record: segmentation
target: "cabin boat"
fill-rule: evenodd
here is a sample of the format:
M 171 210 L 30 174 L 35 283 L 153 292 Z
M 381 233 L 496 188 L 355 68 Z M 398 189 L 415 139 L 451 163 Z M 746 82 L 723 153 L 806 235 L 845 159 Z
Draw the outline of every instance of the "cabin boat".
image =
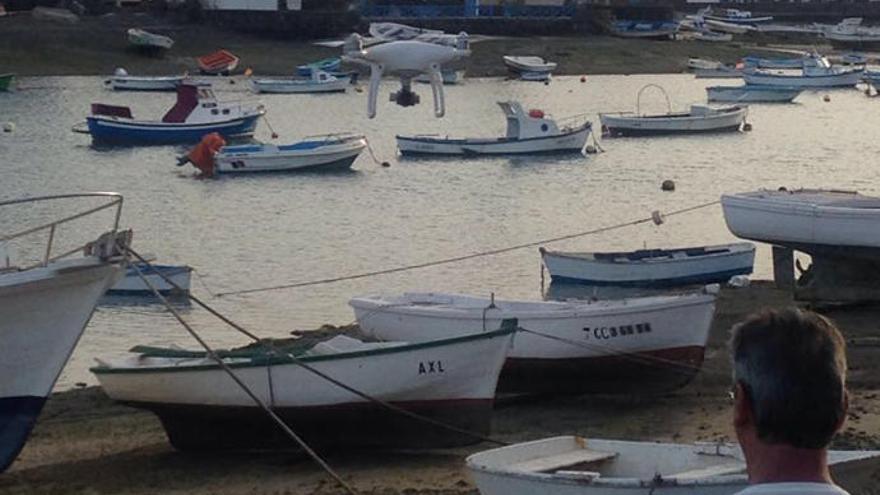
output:
M 504 318 L 517 318 L 521 329 L 516 335 L 513 347 L 502 371 L 499 386 L 499 392 L 572 394 L 591 393 L 650 393 L 673 390 L 687 384 L 700 369 L 713 316 L 717 286 L 707 286 L 702 293 L 593 301 L 512 301 L 445 293 L 405 293 L 401 295 L 372 295 L 352 298 L 348 303 L 353 307 L 359 327 L 364 334 L 384 340 L 422 342 L 496 328 Z
M 325 136 L 316 136 L 309 139 L 286 145 L 277 145 L 265 143 L 249 145 L 224 146 L 214 156 L 214 173 L 223 174 L 234 174 L 258 172 L 269 172 L 341 170 L 349 169 L 360 154 L 367 146 L 366 138 L 362 135 L 348 134 L 334 134 Z
M 350 78 L 337 78 L 330 74 L 321 70 L 313 70 L 308 78 L 253 79 L 251 82 L 254 93 L 314 93 L 345 92 L 350 83 Z
M 404 136 L 396 136 L 398 147 L 402 155 L 475 155 L 528 154 L 570 152 L 580 152 L 584 147 L 592 127 L 589 121 L 570 127 L 559 128 L 558 123 L 539 110 L 525 111 L 517 101 L 497 102 L 506 117 L 507 131 L 505 137 L 493 138 L 452 138 L 426 135 Z
M 13 90 L 14 85 L 15 73 L 7 73 L 5 74 L 0 74 L 0 92 L 5 92 Z
M 310 77 L 314 71 L 321 71 L 329 73 L 339 72 L 341 65 L 341 57 L 331 57 L 307 64 L 299 65 L 296 69 L 297 75 L 304 77 Z
M 173 47 L 174 41 L 169 37 L 148 32 L 144 30 L 136 28 L 127 29 L 127 38 L 129 45 L 136 49 L 147 52 L 156 53 L 168 50 Z
M 853 68 L 833 67 L 827 58 L 815 54 L 803 60 L 803 67 L 800 74 L 793 74 L 781 72 L 771 72 L 759 70 L 752 70 L 743 72 L 743 78 L 747 84 L 770 86 L 781 86 L 805 88 L 820 88 L 851 87 L 860 82 L 865 71 L 863 67 Z
M 480 439 L 401 415 L 337 385 L 297 364 L 301 363 L 373 398 L 473 433 L 487 435 L 490 430 L 496 383 L 516 330 L 516 321 L 507 321 L 499 329 L 419 343 L 395 342 L 365 342 L 342 335 L 312 346 L 257 344 L 233 351 L 218 351 L 218 355 L 265 404 L 312 446 L 320 448 L 384 447 L 403 448 L 439 448 L 478 443 Z M 92 370 L 109 398 L 127 405 L 151 411 L 160 417 L 171 444 L 178 450 L 269 449 L 292 449 L 290 440 L 254 401 L 235 385 L 217 363 L 202 352 L 139 346 L 132 349 L 132 356 L 119 360 L 100 360 Z
M 631 38 L 666 40 L 673 39 L 678 32 L 680 27 L 679 23 L 666 21 L 641 21 L 621 20 L 612 23 L 609 28 L 612 35 L 620 37 Z
M 604 133 L 611 137 L 706 133 L 723 132 L 734 132 L 739 130 L 744 122 L 748 112 L 748 106 L 734 106 L 715 108 L 702 105 L 691 105 L 690 109 L 684 112 L 649 115 L 641 115 L 637 113 L 629 112 L 612 114 L 599 113 Z
M 708 101 L 713 102 L 736 103 L 790 103 L 804 90 L 801 88 L 788 88 L 781 86 L 770 86 L 748 85 L 738 86 L 712 86 L 706 88 Z
M 530 74 L 539 74 L 546 78 L 557 67 L 556 63 L 547 61 L 541 57 L 533 56 L 503 56 L 503 60 L 505 64 L 511 71 L 521 75 Z
M 208 75 L 229 75 L 235 71 L 240 62 L 240 58 L 227 50 L 222 49 L 209 54 L 197 58 L 197 62 L 201 73 Z
M 23 447 L 47 398 L 92 315 L 99 299 L 122 275 L 126 261 L 124 247 L 130 244 L 131 232 L 118 230 L 123 197 L 114 193 L 89 193 L 28 198 L 0 202 L 9 230 L 0 233 L 0 347 L 4 355 L 0 362 L 0 473 L 8 468 Z M 60 233 L 96 224 L 75 220 L 87 217 L 93 221 L 99 213 L 106 215 L 108 211 L 116 214 L 112 229 L 84 247 L 64 254 L 58 254 L 56 227 Z M 90 209 L 74 207 L 52 221 L 24 222 L 29 214 L 52 206 L 83 205 L 82 201 L 104 201 L 98 206 L 90 205 Z M 35 246 L 43 239 L 38 264 L 26 264 L 24 252 L 20 261 L 12 256 L 7 243 Z M 39 203 L 37 211 L 31 208 Z
M 739 445 L 728 443 L 708 443 L 684 444 L 587 438 L 572 436 L 560 436 L 521 443 L 476 453 L 466 459 L 467 467 L 481 495 L 733 495 L 748 487 L 745 460 Z M 880 472 L 880 451 L 850 451 L 830 450 L 828 454 L 828 464 L 834 481 L 850 493 L 870 493 Z
M 93 141 L 97 143 L 143 145 L 199 142 L 205 134 L 216 132 L 226 137 L 250 136 L 254 133 L 259 118 L 266 112 L 261 104 L 246 104 L 242 102 L 219 102 L 210 87 L 198 86 L 190 84 L 179 84 L 177 88 L 177 102 L 160 120 L 136 120 L 128 107 L 99 104 L 92 104 L 92 113 L 87 118 L 85 128 L 78 126 L 73 131 L 91 134 Z
M 192 267 L 184 265 L 166 265 L 139 263 L 134 263 L 125 270 L 124 276 L 108 290 L 107 295 L 134 295 L 138 296 L 154 294 L 153 288 L 162 295 L 180 295 L 189 293 L 191 284 Z M 149 285 L 141 278 L 141 274 L 147 279 Z M 166 278 L 170 280 L 174 284 L 167 282 Z
M 718 245 L 668 249 L 647 249 L 628 252 L 568 252 L 552 251 L 540 248 L 542 259 L 554 282 L 578 283 L 592 285 L 607 285 L 633 287 L 671 287 L 692 284 L 721 283 L 728 281 L 732 276 L 752 273 L 754 261 L 755 247 L 750 242 Z
M 718 21 L 731 24 L 755 25 L 769 22 L 773 20 L 773 16 L 755 16 L 749 11 L 728 8 L 719 10 L 711 9 L 703 15 L 706 20 Z

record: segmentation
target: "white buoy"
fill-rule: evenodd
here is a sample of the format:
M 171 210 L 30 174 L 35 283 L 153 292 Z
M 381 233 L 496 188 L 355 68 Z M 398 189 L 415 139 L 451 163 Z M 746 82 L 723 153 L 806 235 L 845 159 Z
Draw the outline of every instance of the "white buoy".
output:
M 3 126 L 3 132 L 8 133 L 12 133 L 15 129 L 15 125 L 14 123 L 10 121 L 11 122 L 6 122 Z

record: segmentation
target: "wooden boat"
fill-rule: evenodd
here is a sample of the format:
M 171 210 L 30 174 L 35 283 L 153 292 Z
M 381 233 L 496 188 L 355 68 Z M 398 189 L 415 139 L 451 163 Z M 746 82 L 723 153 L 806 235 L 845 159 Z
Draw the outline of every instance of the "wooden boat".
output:
M 200 70 L 203 74 L 212 75 L 229 75 L 234 72 L 238 66 L 240 61 L 239 57 L 226 50 L 222 49 L 207 55 L 196 58 Z
M 398 342 L 367 343 L 341 335 L 303 350 L 301 346 L 253 346 L 241 350 L 220 352 L 222 359 L 250 389 L 309 444 L 318 447 L 444 447 L 477 443 L 479 439 L 407 417 L 367 400 L 299 366 L 299 361 L 354 389 L 401 408 L 474 433 L 489 435 L 495 389 L 500 371 L 516 330 L 516 322 L 510 321 L 497 330 L 413 344 Z M 101 361 L 92 371 L 110 398 L 131 406 L 146 409 L 158 415 L 174 448 L 184 450 L 292 448 L 290 440 L 214 361 L 201 352 L 135 347 L 131 358 L 110 362 Z
M 532 110 L 527 113 L 518 102 L 514 101 L 497 102 L 505 115 L 507 123 L 507 132 L 504 137 L 494 138 L 453 138 L 423 135 L 409 136 L 396 136 L 398 147 L 402 155 L 485 155 L 508 154 L 529 154 L 571 152 L 579 152 L 584 148 L 591 129 L 591 123 L 587 121 L 579 125 L 559 128 L 556 122 L 539 110 Z
M 249 136 L 254 133 L 258 120 L 265 112 L 264 108 L 258 104 L 246 105 L 240 102 L 224 102 L 218 101 L 209 87 L 201 87 L 190 84 L 180 84 L 177 88 L 177 102 L 164 116 L 161 120 L 136 120 L 128 107 L 92 104 L 92 113 L 87 118 L 85 126 L 80 125 L 73 128 L 75 132 L 90 133 L 95 143 L 143 145 L 199 142 L 206 134 L 217 132 L 226 137 L 237 136 Z
M 734 194 L 726 194 L 721 197 L 725 220 L 730 231 L 738 237 L 773 244 L 791 246 L 806 252 L 837 251 L 857 254 L 862 251 L 873 256 L 880 245 L 880 198 L 862 195 L 853 191 L 801 189 L 797 190 L 764 190 Z
M 738 445 L 726 443 L 681 444 L 584 438 L 573 436 L 561 436 L 517 444 L 476 453 L 467 458 L 466 465 L 482 495 L 724 495 L 734 495 L 747 487 L 748 483 L 743 455 Z M 827 455 L 833 479 L 849 493 L 868 493 L 875 485 L 874 477 L 880 474 L 880 451 L 847 451 L 831 450 Z
M 592 285 L 607 285 L 641 287 L 666 287 L 690 284 L 723 283 L 735 275 L 750 274 L 753 269 L 755 246 L 750 243 L 734 243 L 721 245 L 668 249 L 648 249 L 629 252 L 568 252 L 550 251 L 540 247 L 542 259 L 554 282 L 582 283 Z
M 748 107 L 744 106 L 734 106 L 719 108 L 714 108 L 701 105 L 692 105 L 689 110 L 684 112 L 649 115 L 642 115 L 635 113 L 600 114 L 600 119 L 604 132 L 613 137 L 676 134 L 710 133 L 717 132 L 731 132 L 738 131 L 746 118 Z
M 524 73 L 528 72 L 539 73 L 550 73 L 557 67 L 556 63 L 547 61 L 541 57 L 533 56 L 503 56 L 503 60 L 506 66 L 511 70 L 518 73 Z
M 311 77 L 314 71 L 321 71 L 329 73 L 339 72 L 341 64 L 341 57 L 332 57 L 310 63 L 297 66 L 297 75 L 304 77 Z
M 13 73 L 7 73 L 5 74 L 0 74 L 0 92 L 4 92 L 12 90 L 14 86 L 14 82 L 15 74 Z
M 308 78 L 253 79 L 251 82 L 254 93 L 314 93 L 345 92 L 350 83 L 350 79 L 346 78 L 337 78 L 324 71 L 318 70 L 314 70 Z
M 592 392 L 615 393 L 650 393 L 675 389 L 689 382 L 701 366 L 714 310 L 716 286 L 709 286 L 700 294 L 648 297 L 617 300 L 552 302 L 538 301 L 510 301 L 443 293 L 409 293 L 389 296 L 377 295 L 357 297 L 350 300 L 360 327 L 365 334 L 384 340 L 427 341 L 496 328 L 504 318 L 518 318 L 520 329 L 500 377 L 499 390 L 505 392 L 574 394 Z
M 169 37 L 148 32 L 144 30 L 136 28 L 127 29 L 127 37 L 129 45 L 136 49 L 147 52 L 161 52 L 172 48 L 174 41 Z
M 182 294 L 190 292 L 192 268 L 185 265 L 180 266 L 151 264 L 152 268 L 142 263 L 136 263 L 127 269 L 124 276 L 108 290 L 108 294 L 115 295 L 153 295 L 153 290 L 141 278 L 138 269 L 153 287 L 162 294 Z M 162 275 L 175 283 L 177 287 L 167 282 Z M 157 274 L 157 270 L 161 275 Z
M 363 135 L 335 135 L 316 136 L 306 140 L 286 145 L 277 145 L 264 143 L 252 145 L 224 146 L 215 156 L 215 173 L 230 174 L 261 172 L 277 172 L 299 170 L 333 170 L 348 169 L 367 146 L 367 142 Z
M 851 87 L 856 85 L 862 78 L 865 71 L 863 67 L 853 68 L 833 67 L 825 57 L 815 55 L 804 60 L 804 64 L 800 74 L 754 70 L 743 72 L 743 78 L 747 84 L 770 86 L 782 86 L 804 88 L 820 88 Z
M 749 11 L 728 8 L 719 10 L 711 9 L 703 16 L 707 20 L 718 21 L 731 24 L 755 25 L 769 22 L 773 20 L 773 16 L 755 16 Z
M 0 473 L 8 468 L 23 447 L 49 394 L 91 317 L 100 297 L 124 272 L 125 259 L 115 247 L 130 243 L 131 233 L 117 230 L 123 198 L 116 193 L 90 193 L 29 198 L 0 202 L 9 230 L 0 234 L 0 334 L 0 347 L 4 356 L 0 361 Z M 107 214 L 107 210 L 116 214 L 112 230 L 73 254 L 61 255 L 52 245 L 59 242 L 57 231 L 61 233 L 96 224 L 88 222 L 97 218 L 96 214 Z M 38 223 L 25 224 L 24 218 L 33 217 L 33 211 L 51 211 L 45 206 L 52 203 L 56 209 L 69 199 L 79 201 L 64 216 L 47 222 L 45 217 Z M 17 245 L 39 249 L 40 262 L 33 265 L 32 251 L 22 252 L 22 259 L 13 259 L 5 244 L 11 241 Z M 104 200 L 105 204 L 89 209 L 76 211 L 76 205 L 89 198 Z M 89 220 L 74 222 L 89 215 Z
M 743 85 L 741 86 L 712 86 L 706 88 L 708 101 L 713 102 L 740 103 L 760 103 L 764 102 L 777 103 L 790 103 L 804 90 L 801 88 L 788 88 L 780 86 L 771 86 Z
M 680 23 L 664 21 L 638 21 L 622 20 L 614 22 L 610 25 L 609 29 L 612 35 L 620 37 L 629 38 L 651 39 L 664 40 L 673 39 L 679 30 Z

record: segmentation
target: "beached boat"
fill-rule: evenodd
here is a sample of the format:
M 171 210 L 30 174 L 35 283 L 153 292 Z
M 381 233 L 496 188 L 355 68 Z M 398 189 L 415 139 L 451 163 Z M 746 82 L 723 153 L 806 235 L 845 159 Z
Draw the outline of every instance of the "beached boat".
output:
M 692 105 L 689 110 L 675 113 L 671 111 L 665 114 L 643 115 L 636 112 L 610 114 L 600 113 L 600 118 L 603 128 L 603 133 L 613 137 L 628 136 L 730 132 L 738 131 L 744 122 L 749 108 L 745 106 L 735 106 L 716 108 L 700 105 Z
M 477 453 L 467 457 L 466 465 L 482 495 L 716 495 L 733 495 L 747 488 L 748 482 L 744 457 L 738 445 L 727 443 L 674 444 L 657 442 L 590 439 L 573 436 L 561 436 L 516 444 Z M 880 470 L 880 451 L 845 451 L 831 450 L 828 454 L 829 467 L 835 482 L 851 493 L 869 493 L 876 483 L 873 479 Z
M 717 10 L 711 9 L 702 16 L 707 20 L 718 21 L 730 24 L 736 24 L 755 25 L 769 22 L 773 20 L 773 16 L 753 16 L 751 11 L 740 10 L 731 8 Z
M 222 49 L 207 55 L 196 58 L 200 70 L 203 74 L 212 75 L 228 75 L 234 72 L 240 63 L 239 57 L 226 50 Z
M 541 57 L 533 56 L 503 56 L 503 60 L 506 66 L 512 71 L 520 74 L 527 73 L 534 73 L 549 74 L 557 67 L 556 63 L 547 61 Z
M 371 397 L 464 430 L 484 435 L 489 434 L 496 383 L 516 330 L 516 321 L 508 321 L 496 330 L 413 344 L 402 342 L 365 342 L 341 335 L 312 346 L 255 345 L 239 350 L 220 352 L 221 358 L 250 389 L 309 444 L 318 447 L 445 447 L 475 443 L 481 440 L 405 416 L 359 396 L 302 367 L 301 363 Z M 132 356 L 118 361 L 102 361 L 92 371 L 109 397 L 124 404 L 149 410 L 158 415 L 172 445 L 179 450 L 201 450 L 275 448 L 292 449 L 291 441 L 205 352 L 135 347 Z
M 175 42 L 169 37 L 148 32 L 144 30 L 136 28 L 127 29 L 127 37 L 129 45 L 138 50 L 155 53 L 169 50 Z
M 743 69 L 738 66 L 729 66 L 725 65 L 717 68 L 698 68 L 693 70 L 696 79 L 738 79 L 742 77 L 743 73 Z
M 177 102 L 164 116 L 161 120 L 135 120 L 130 109 L 126 107 L 98 104 L 92 104 L 92 113 L 87 118 L 85 126 L 77 125 L 73 131 L 91 134 L 93 140 L 97 143 L 143 145 L 199 142 L 206 134 L 217 132 L 226 137 L 249 136 L 254 133 L 258 120 L 265 112 L 263 105 L 218 101 L 209 87 L 201 87 L 189 84 L 180 84 L 177 88 Z
M 126 91 L 175 91 L 178 85 L 184 82 L 187 76 L 130 76 L 124 68 L 117 68 L 112 76 L 104 82 L 113 90 Z
M 584 147 L 592 127 L 589 121 L 570 127 L 559 128 L 557 122 L 539 110 L 525 111 L 517 101 L 497 102 L 505 115 L 507 123 L 507 132 L 504 137 L 492 138 L 454 138 L 425 135 L 407 136 L 396 136 L 397 145 L 402 155 L 479 155 L 502 154 L 527 154 L 573 152 L 580 152 Z
M 752 55 L 744 57 L 742 61 L 746 66 L 751 67 L 765 69 L 801 69 L 804 65 L 804 60 L 809 57 L 785 58 L 766 58 Z
M 706 88 L 708 101 L 713 102 L 740 103 L 786 103 L 791 102 L 804 90 L 801 88 L 788 88 L 781 86 L 765 86 L 751 85 L 750 84 L 739 86 L 714 86 Z
M 568 252 L 552 251 L 540 248 L 542 259 L 554 282 L 581 283 L 591 285 L 606 285 L 640 287 L 669 287 L 690 284 L 723 283 L 735 275 L 750 274 L 753 268 L 755 249 L 752 243 L 734 243 L 721 245 L 664 249 L 647 249 L 628 252 Z
M 0 362 L 0 472 L 4 471 L 14 460 L 25 443 L 48 396 L 86 326 L 100 297 L 122 275 L 125 259 L 117 249 L 118 245 L 126 246 L 130 241 L 131 233 L 118 231 L 118 221 L 123 197 L 113 193 L 95 193 L 52 196 L 0 202 L 8 227 L 18 225 L 18 230 L 0 232 L 0 347 L 4 356 Z M 101 214 L 116 214 L 113 229 L 82 249 L 71 250 L 55 232 L 66 232 L 92 224 L 75 221 L 87 215 L 91 221 Z M 55 220 L 25 225 L 24 220 L 29 214 L 51 204 L 58 206 L 75 205 Z M 33 253 L 22 252 L 22 259 L 13 259 L 8 244 L 38 246 L 38 236 L 44 244 L 39 248 L 41 261 L 32 265 L 16 265 Z M 105 200 L 105 204 L 86 210 L 81 206 L 89 197 Z M 58 254 L 60 244 L 68 254 Z
M 152 287 L 162 294 L 184 294 L 189 292 L 191 284 L 191 276 L 193 269 L 185 265 L 164 265 L 152 264 L 148 266 L 143 263 L 136 263 L 128 267 L 123 277 L 106 292 L 112 295 L 153 295 L 153 291 L 141 277 L 138 271 L 147 279 Z M 174 284 L 167 282 L 165 278 L 171 280 Z
M 693 34 L 693 39 L 698 41 L 715 42 L 729 42 L 733 40 L 732 34 L 728 33 L 722 33 L 708 30 L 704 30 L 698 31 Z
M 629 393 L 647 393 L 671 390 L 687 384 L 700 369 L 714 310 L 715 294 L 709 286 L 706 293 L 613 300 L 552 302 L 538 301 L 510 301 L 443 293 L 408 293 L 388 296 L 378 295 L 357 297 L 350 300 L 362 333 L 385 340 L 426 341 L 496 328 L 504 318 L 518 318 L 520 329 L 500 378 L 499 391 L 509 392 L 574 394 L 592 392 Z
M 743 73 L 743 78 L 747 84 L 781 86 L 804 88 L 818 88 L 851 87 L 860 82 L 865 71 L 863 67 L 849 68 L 832 66 L 827 58 L 815 54 L 803 60 L 803 67 L 800 74 L 794 74 L 782 72 L 771 72 L 760 70 L 748 70 Z
M 330 73 L 339 72 L 341 65 L 341 57 L 332 57 L 297 66 L 297 75 L 304 77 L 310 77 L 314 71 L 320 71 Z
M 15 74 L 13 73 L 7 73 L 5 74 L 0 74 L 0 92 L 4 92 L 12 90 L 14 86 L 14 82 Z
M 701 69 L 717 69 L 725 66 L 722 62 L 714 60 L 710 60 L 698 58 L 689 58 L 687 63 L 687 67 L 692 70 Z
M 279 78 L 253 79 L 251 82 L 253 91 L 257 93 L 285 93 L 289 94 L 298 93 L 330 93 L 345 92 L 350 84 L 350 78 L 337 78 L 326 72 L 319 70 L 314 70 L 308 78 Z
M 260 172 L 278 172 L 298 170 L 333 170 L 348 169 L 367 146 L 367 140 L 361 135 L 334 134 L 325 136 L 315 136 L 302 141 L 286 145 L 277 145 L 266 143 L 250 145 L 224 146 L 214 157 L 214 173 L 229 174 Z
M 621 20 L 612 23 L 609 27 L 610 33 L 616 37 L 665 40 L 673 39 L 675 35 L 679 30 L 679 23 L 667 21 L 642 21 Z
M 851 191 L 801 189 L 797 190 L 769 190 L 723 195 L 721 199 L 725 220 L 730 231 L 738 237 L 772 244 L 792 246 L 806 252 L 829 251 L 866 252 L 875 253 L 880 246 L 880 198 L 862 195 Z

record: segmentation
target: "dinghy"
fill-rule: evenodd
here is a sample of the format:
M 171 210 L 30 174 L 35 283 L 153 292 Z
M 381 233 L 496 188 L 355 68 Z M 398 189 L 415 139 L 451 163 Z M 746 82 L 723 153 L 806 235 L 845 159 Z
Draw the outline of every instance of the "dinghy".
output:
M 326 72 L 319 70 L 314 70 L 308 78 L 253 79 L 251 82 L 253 91 L 257 93 L 314 93 L 345 92 L 350 83 L 350 78 L 337 78 Z
M 48 396 L 85 328 L 100 298 L 122 275 L 126 259 L 117 247 L 130 244 L 131 232 L 119 231 L 118 223 L 123 198 L 115 192 L 50 196 L 0 202 L 8 230 L 0 233 L 0 345 L 4 357 L 0 361 L 0 472 L 8 468 L 24 445 Z M 72 250 L 71 231 L 95 228 L 100 215 L 112 215 L 116 219 L 111 230 L 83 248 Z M 36 212 L 49 212 L 53 205 L 66 210 L 52 221 L 42 215 L 39 222 L 25 222 Z M 13 255 L 7 243 L 39 250 L 40 261 L 32 265 L 34 252 L 22 250 L 20 260 Z M 83 201 L 104 201 L 97 207 L 92 203 L 87 210 Z
M 625 38 L 636 38 L 645 39 L 668 40 L 674 38 L 680 27 L 679 23 L 666 21 L 638 21 L 622 20 L 614 22 L 610 25 L 609 29 L 612 35 Z
M 128 107 L 99 104 L 92 104 L 92 113 L 87 118 L 85 125 L 74 126 L 74 132 L 90 133 L 95 143 L 142 145 L 184 143 L 198 142 L 207 134 L 217 132 L 226 137 L 253 135 L 259 119 L 266 112 L 261 104 L 245 104 L 241 102 L 219 102 L 210 87 L 201 87 L 190 84 L 180 84 L 177 88 L 177 102 L 164 116 L 161 120 L 136 120 Z
M 591 285 L 606 285 L 640 287 L 667 287 L 703 283 L 722 283 L 737 275 L 750 274 L 753 269 L 755 246 L 750 243 L 734 243 L 721 245 L 668 249 L 648 249 L 629 252 L 603 252 L 587 253 L 550 251 L 543 248 L 539 249 L 544 263 L 554 282 L 581 283 Z
M 556 122 L 539 110 L 532 110 L 527 113 L 518 102 L 514 101 L 497 102 L 505 115 L 507 123 L 507 132 L 504 137 L 494 138 L 452 138 L 426 135 L 406 136 L 396 136 L 398 147 L 402 155 L 484 155 L 507 154 L 528 154 L 570 152 L 580 152 L 584 147 L 592 127 L 589 121 L 570 127 L 559 128 Z
M 804 88 L 820 88 L 851 87 L 859 83 L 865 71 L 863 67 L 851 68 L 833 67 L 827 58 L 815 54 L 803 60 L 803 67 L 800 74 L 795 74 L 780 72 L 772 72 L 760 70 L 752 70 L 743 72 L 743 78 L 747 84 L 780 86 Z
M 111 295 L 153 295 L 153 290 L 139 275 L 138 270 L 159 293 L 170 295 L 178 295 L 188 293 L 190 289 L 192 268 L 185 265 L 180 266 L 152 264 L 148 266 L 143 263 L 135 263 L 126 270 L 124 277 L 109 289 L 107 293 Z M 165 278 L 170 279 L 174 284 L 167 282 Z
M 748 487 L 744 457 L 738 445 L 727 443 L 711 443 L 681 444 L 584 438 L 573 436 L 561 436 L 516 444 L 477 453 L 467 457 L 466 465 L 482 495 L 709 495 L 733 495 Z M 845 451 L 831 450 L 827 456 L 832 477 L 840 486 L 851 493 L 869 493 L 880 470 L 880 451 Z
M 214 156 L 214 173 L 223 174 L 234 174 L 258 172 L 270 172 L 334 170 L 348 169 L 367 146 L 365 136 L 352 134 L 334 134 L 332 135 L 311 137 L 306 140 L 286 145 L 277 145 L 266 143 L 251 145 L 223 146 Z
M 731 132 L 738 131 L 744 122 L 749 108 L 745 106 L 734 106 L 718 108 L 714 108 L 701 105 L 692 105 L 689 110 L 684 112 L 649 115 L 641 115 L 637 113 L 599 114 L 603 128 L 603 132 L 612 137 L 629 136 L 637 136 L 723 132 Z
M 244 349 L 219 352 L 219 356 L 250 389 L 309 444 L 318 447 L 398 447 L 423 448 L 446 447 L 476 443 L 481 439 L 410 418 L 363 398 L 302 367 L 300 362 L 366 395 L 454 427 L 483 435 L 489 434 L 496 383 L 516 330 L 516 321 L 506 321 L 502 329 L 419 343 L 393 342 L 369 343 L 341 335 L 310 347 L 255 344 Z M 131 357 L 114 361 L 101 360 L 92 370 L 109 398 L 131 406 L 149 410 L 158 415 L 172 445 L 180 450 L 258 449 L 273 448 L 292 449 L 291 441 L 205 352 L 136 347 Z
M 230 75 L 237 68 L 240 61 L 239 57 L 228 51 L 222 49 L 207 55 L 196 58 L 200 70 L 203 74 L 210 75 Z
M 0 74 L 0 92 L 6 92 L 12 90 L 14 86 L 14 82 L 15 74 L 13 73 L 7 73 L 5 74 Z
M 781 86 L 770 86 L 748 85 L 740 86 L 714 86 L 706 88 L 708 102 L 740 103 L 790 103 L 804 90 L 801 88 L 788 88 Z
M 725 220 L 730 231 L 738 237 L 773 244 L 791 246 L 806 252 L 844 252 L 853 253 L 864 252 L 873 256 L 880 244 L 880 198 L 862 195 L 853 191 L 802 189 L 798 190 L 769 190 L 723 195 L 721 199 Z
M 497 328 L 504 318 L 518 318 L 520 328 L 500 378 L 499 391 L 508 392 L 575 394 L 592 392 L 615 393 L 651 393 L 675 389 L 688 383 L 700 369 L 714 311 L 716 286 L 710 286 L 697 294 L 635 298 L 619 300 L 554 302 L 536 301 L 507 301 L 453 294 L 435 293 L 408 293 L 388 296 L 378 295 L 357 297 L 350 300 L 362 333 L 384 340 L 427 341 Z
M 329 73 L 339 72 L 341 64 L 341 57 L 331 57 L 307 64 L 297 66 L 297 75 L 304 77 L 311 77 L 314 71 L 321 71 Z
M 146 52 L 153 53 L 161 52 L 170 49 L 175 42 L 169 37 L 148 32 L 144 30 L 136 28 L 127 29 L 127 37 L 129 45 L 136 49 Z
M 130 76 L 124 68 L 117 68 L 113 76 L 105 80 L 105 84 L 109 86 L 111 90 L 124 91 L 175 91 L 178 85 L 182 84 L 187 76 Z
M 533 56 L 503 56 L 503 60 L 506 66 L 511 70 L 518 73 L 530 72 L 537 73 L 548 73 L 553 71 L 557 67 L 556 63 L 547 61 L 541 57 Z

